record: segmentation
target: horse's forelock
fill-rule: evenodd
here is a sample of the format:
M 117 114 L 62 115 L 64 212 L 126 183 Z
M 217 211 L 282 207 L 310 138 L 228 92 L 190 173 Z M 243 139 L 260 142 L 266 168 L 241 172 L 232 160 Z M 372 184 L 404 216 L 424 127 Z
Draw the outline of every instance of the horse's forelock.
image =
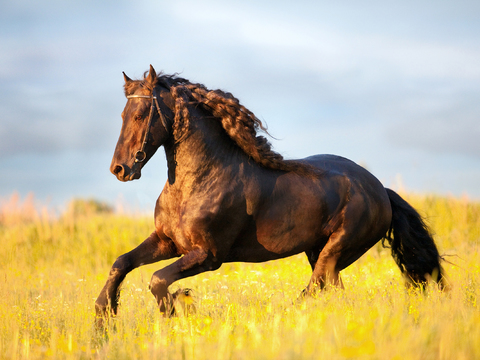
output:
M 170 86 L 166 80 L 168 78 L 171 76 L 165 75 L 161 72 L 158 74 L 153 83 L 152 83 L 146 79 L 150 71 L 146 71 L 143 75 L 143 79 L 139 80 L 135 80 L 129 81 L 125 83 L 124 88 L 125 96 L 133 95 L 138 88 L 142 88 L 148 91 L 148 92 L 152 92 L 157 83 L 161 83 L 164 86 L 170 89 Z

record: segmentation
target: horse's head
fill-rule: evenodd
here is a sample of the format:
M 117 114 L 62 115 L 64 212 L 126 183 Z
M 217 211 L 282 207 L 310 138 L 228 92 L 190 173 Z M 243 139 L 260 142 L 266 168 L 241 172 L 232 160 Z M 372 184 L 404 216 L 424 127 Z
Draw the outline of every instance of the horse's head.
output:
M 140 178 L 142 168 L 154 154 L 158 148 L 168 140 L 173 118 L 173 113 L 168 105 L 172 101 L 169 89 L 157 82 L 157 75 L 150 64 L 150 70 L 143 80 L 132 80 L 124 74 L 125 82 L 125 92 L 127 99 L 127 103 L 122 114 L 123 123 L 110 168 L 111 172 L 121 181 L 128 181 Z

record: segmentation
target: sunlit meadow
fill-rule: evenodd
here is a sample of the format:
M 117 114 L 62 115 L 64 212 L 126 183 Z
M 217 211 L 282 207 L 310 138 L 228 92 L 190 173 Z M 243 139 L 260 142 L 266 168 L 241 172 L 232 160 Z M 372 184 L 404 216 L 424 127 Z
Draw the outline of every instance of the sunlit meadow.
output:
M 449 293 L 439 292 L 433 285 L 424 292 L 408 290 L 388 250 L 378 244 L 342 274 L 345 290 L 330 289 L 298 306 L 291 305 L 309 281 L 311 271 L 304 255 L 261 264 L 226 264 L 216 271 L 183 280 L 172 285 L 171 289 L 188 288 L 194 290 L 196 314 L 168 319 L 161 318 L 147 286 L 152 273 L 169 262 L 162 262 L 137 269 L 128 275 L 123 287 L 119 313 L 106 336 L 99 336 L 94 329 L 94 302 L 116 257 L 137 245 L 152 231 L 152 216 L 121 214 L 93 201 L 77 201 L 61 214 L 55 214 L 31 197 L 21 200 L 15 195 L 3 201 L 0 216 L 0 357 L 8 359 L 49 358 L 165 359 L 480 359 L 480 314 L 478 301 L 480 296 L 480 203 L 461 198 L 404 194 L 407 200 L 425 216 L 434 232 L 451 286 Z

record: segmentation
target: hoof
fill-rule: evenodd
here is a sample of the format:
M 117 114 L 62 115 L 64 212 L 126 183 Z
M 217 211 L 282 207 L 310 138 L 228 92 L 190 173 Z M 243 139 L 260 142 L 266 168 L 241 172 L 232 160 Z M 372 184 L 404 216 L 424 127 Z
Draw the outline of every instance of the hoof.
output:
M 311 297 L 311 293 L 309 292 L 307 288 L 305 288 L 300 294 L 296 300 L 294 301 L 293 305 L 298 306 L 304 303 L 305 299 L 309 297 Z
M 183 288 L 185 289 L 180 289 L 173 293 L 172 296 L 173 303 L 171 316 L 187 316 L 192 315 L 196 313 L 196 307 L 195 305 L 196 301 L 192 290 L 187 288 Z
M 96 314 L 94 324 L 95 330 L 96 330 L 98 334 L 105 334 L 110 326 L 111 324 L 111 320 L 116 317 L 116 313 L 108 307 L 102 306 L 96 303 L 95 306 Z

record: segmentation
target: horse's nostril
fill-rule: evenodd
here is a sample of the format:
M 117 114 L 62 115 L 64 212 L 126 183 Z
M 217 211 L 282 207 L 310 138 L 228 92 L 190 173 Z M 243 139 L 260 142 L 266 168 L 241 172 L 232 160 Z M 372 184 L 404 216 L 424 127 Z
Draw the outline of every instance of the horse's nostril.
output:
M 121 172 L 122 172 L 123 168 L 121 165 L 116 165 L 113 170 L 113 172 L 116 176 L 117 175 Z

